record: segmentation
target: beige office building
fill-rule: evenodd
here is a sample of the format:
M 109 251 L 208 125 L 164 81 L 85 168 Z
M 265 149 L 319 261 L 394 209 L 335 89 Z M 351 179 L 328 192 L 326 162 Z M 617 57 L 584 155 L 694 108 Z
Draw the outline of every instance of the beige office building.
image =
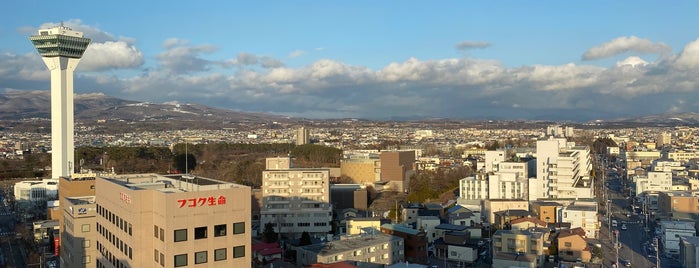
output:
M 96 225 L 94 225 L 96 234 L 96 264 L 89 264 L 85 266 L 113 267 L 249 267 L 251 263 L 251 189 L 245 186 L 207 178 L 185 175 L 173 175 L 140 174 L 105 177 L 98 177 L 95 182 L 96 196 Z
M 62 224 L 61 228 L 60 259 L 61 267 L 95 267 L 96 249 L 96 233 L 94 229 L 96 212 L 95 196 L 84 196 L 82 197 L 70 197 L 62 198 L 61 205 L 63 212 L 61 220 Z

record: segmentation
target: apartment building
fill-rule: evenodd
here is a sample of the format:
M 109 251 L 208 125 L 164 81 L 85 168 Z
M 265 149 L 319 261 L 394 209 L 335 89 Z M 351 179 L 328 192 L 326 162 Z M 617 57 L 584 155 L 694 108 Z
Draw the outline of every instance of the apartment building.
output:
M 661 241 L 662 245 L 665 254 L 670 255 L 679 254 L 680 250 L 680 237 L 691 237 L 696 236 L 695 222 L 691 221 L 669 221 L 661 220 L 659 225 L 662 232 Z
M 591 198 L 593 195 L 592 181 L 589 176 L 592 167 L 590 156 L 589 148 L 584 146 L 575 146 L 575 143 L 569 142 L 562 138 L 550 138 L 546 140 L 537 141 L 537 178 L 529 181 L 529 200 L 536 200 L 542 198 L 558 199 L 567 198 Z
M 329 184 L 329 169 L 291 168 L 291 159 L 284 157 L 267 159 L 267 166 L 262 175 L 262 190 L 261 227 L 270 222 L 274 227 L 276 232 L 288 237 L 300 237 L 303 232 L 307 232 L 313 236 L 325 236 L 331 230 L 332 212 Z
M 597 217 L 597 203 L 593 201 L 594 202 L 576 202 L 560 209 L 558 220 L 560 222 L 566 222 L 571 224 L 570 228 L 582 228 L 585 232 L 585 236 L 588 238 L 597 238 L 598 234 L 599 224 Z
M 340 164 L 341 172 L 341 176 L 344 176 L 352 180 L 353 183 L 362 184 L 372 184 L 376 182 L 381 180 L 381 168 L 380 161 L 377 154 L 376 158 L 344 159 L 342 159 Z
M 523 255 L 534 261 L 537 267 L 543 263 L 547 250 L 544 246 L 544 234 L 540 232 L 534 232 L 526 230 L 498 230 L 493 235 L 492 239 L 494 256 L 493 260 L 494 264 L 497 258 L 498 260 L 498 253 L 506 253 Z
M 673 214 L 686 214 L 695 215 L 699 214 L 699 196 L 687 191 L 673 191 L 669 192 L 658 192 L 658 213 L 662 216 L 666 216 L 669 218 L 675 218 L 672 216 L 681 216 Z
M 131 267 L 246 267 L 251 264 L 251 189 L 246 186 L 202 177 L 187 175 L 177 175 L 138 174 L 104 177 L 97 177 L 95 181 L 95 225 L 80 225 L 80 232 L 95 232 L 96 260 L 85 266 L 114 268 Z
M 672 187 L 672 172 L 659 172 L 649 171 L 644 175 L 640 175 L 632 177 L 632 179 L 635 183 L 635 194 L 640 194 L 644 192 L 653 191 L 670 191 Z
M 403 238 L 396 236 L 380 233 L 375 234 L 352 236 L 343 236 L 340 240 L 304 246 L 296 248 L 297 254 L 297 265 L 304 266 L 309 266 L 317 263 L 326 264 L 341 262 L 349 262 L 359 267 L 375 267 L 383 265 L 387 266 L 404 261 L 404 247 Z

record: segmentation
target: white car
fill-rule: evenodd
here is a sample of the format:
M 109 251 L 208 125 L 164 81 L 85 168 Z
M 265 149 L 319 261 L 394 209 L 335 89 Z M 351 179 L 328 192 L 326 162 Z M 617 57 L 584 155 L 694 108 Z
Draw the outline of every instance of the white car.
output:
M 627 225 L 626 224 L 622 224 L 621 226 L 621 230 L 627 230 Z

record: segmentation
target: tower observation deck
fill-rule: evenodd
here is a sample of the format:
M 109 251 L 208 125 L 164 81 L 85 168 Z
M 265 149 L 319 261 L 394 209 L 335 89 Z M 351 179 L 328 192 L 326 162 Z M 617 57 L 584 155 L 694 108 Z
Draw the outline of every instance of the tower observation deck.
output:
M 82 56 L 91 40 L 83 37 L 83 33 L 61 25 L 50 29 L 40 29 L 37 34 L 29 37 L 51 73 L 51 133 L 52 167 L 52 178 L 70 177 L 73 172 L 74 152 L 74 115 L 73 92 L 73 73 Z

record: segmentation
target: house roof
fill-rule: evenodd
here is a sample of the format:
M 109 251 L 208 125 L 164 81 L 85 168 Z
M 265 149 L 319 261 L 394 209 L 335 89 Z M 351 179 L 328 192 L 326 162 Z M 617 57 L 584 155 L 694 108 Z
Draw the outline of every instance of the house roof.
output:
M 537 218 L 533 217 L 527 217 L 525 218 L 520 218 L 512 220 L 511 221 L 510 223 L 512 224 L 516 224 L 525 222 L 529 222 L 534 223 L 538 226 L 547 226 L 547 223 Z

